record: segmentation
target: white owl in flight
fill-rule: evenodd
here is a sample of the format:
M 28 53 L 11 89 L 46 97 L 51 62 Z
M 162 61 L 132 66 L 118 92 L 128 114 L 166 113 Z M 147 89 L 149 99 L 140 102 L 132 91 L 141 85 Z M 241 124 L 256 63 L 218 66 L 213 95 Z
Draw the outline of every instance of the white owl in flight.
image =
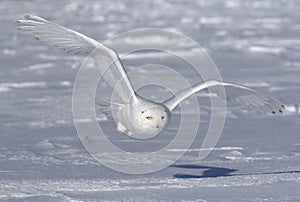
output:
M 264 112 L 274 114 L 279 113 L 283 113 L 284 107 L 281 103 L 250 88 L 230 83 L 221 82 L 216 80 L 209 80 L 193 86 L 181 92 L 162 103 L 156 103 L 141 97 L 134 90 L 117 53 L 110 48 L 82 34 L 39 17 L 31 15 L 25 15 L 26 20 L 17 20 L 16 22 L 22 26 L 16 28 L 23 33 L 30 35 L 43 43 L 63 50 L 72 54 L 88 54 L 94 58 L 102 72 L 106 72 L 104 79 L 114 90 L 117 95 L 121 99 L 122 103 L 100 103 L 101 106 L 115 105 L 114 107 L 117 111 L 112 118 L 116 124 L 118 131 L 134 137 L 152 136 L 161 132 L 167 128 L 172 110 L 181 102 L 192 95 L 206 88 L 210 88 L 210 91 L 227 100 L 233 100 L 250 107 L 255 108 Z M 121 85 L 119 84 L 118 88 L 114 88 L 120 80 L 122 79 Z M 107 64 L 109 68 L 104 68 L 103 64 Z M 224 88 L 226 96 L 222 93 Z

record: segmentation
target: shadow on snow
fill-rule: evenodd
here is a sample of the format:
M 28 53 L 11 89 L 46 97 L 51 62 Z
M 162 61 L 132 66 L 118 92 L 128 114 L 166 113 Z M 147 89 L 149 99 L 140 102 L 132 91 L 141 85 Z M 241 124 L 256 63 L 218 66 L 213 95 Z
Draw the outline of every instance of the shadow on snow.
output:
M 230 174 L 238 170 L 234 169 L 233 169 L 218 167 L 211 167 L 207 166 L 193 165 L 184 164 L 182 165 L 174 165 L 170 167 L 172 167 L 188 169 L 194 169 L 203 170 L 203 171 L 202 175 L 195 175 L 179 173 L 172 175 L 176 178 L 206 178 L 215 177 L 230 176 Z
M 204 166 L 188 164 L 185 164 L 181 165 L 174 165 L 170 167 L 172 167 L 186 169 L 196 169 L 200 171 L 203 170 L 201 174 L 197 175 L 193 174 L 179 173 L 174 174 L 173 177 L 178 178 L 204 178 L 221 177 L 238 176 L 257 175 L 262 175 L 281 174 L 285 174 L 300 173 L 300 171 L 299 170 L 285 171 L 262 172 L 252 173 L 245 173 L 235 174 L 233 173 L 237 171 L 237 169 L 226 168 L 220 167 L 216 167 Z

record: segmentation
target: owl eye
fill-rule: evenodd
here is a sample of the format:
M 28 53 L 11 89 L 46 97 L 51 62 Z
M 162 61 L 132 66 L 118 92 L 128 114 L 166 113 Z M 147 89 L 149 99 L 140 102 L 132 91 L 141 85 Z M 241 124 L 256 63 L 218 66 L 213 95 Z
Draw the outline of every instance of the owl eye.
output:
M 151 116 L 147 116 L 146 119 L 148 120 L 152 120 L 154 118 Z
M 161 119 L 164 119 L 165 117 L 166 116 L 161 116 Z

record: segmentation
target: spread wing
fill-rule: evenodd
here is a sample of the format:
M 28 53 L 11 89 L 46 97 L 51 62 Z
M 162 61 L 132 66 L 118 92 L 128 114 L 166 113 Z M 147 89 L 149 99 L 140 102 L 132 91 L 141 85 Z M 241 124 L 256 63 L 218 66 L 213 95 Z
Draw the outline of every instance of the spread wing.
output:
M 229 101 L 235 101 L 251 108 L 255 108 L 262 111 L 266 113 L 272 113 L 274 114 L 279 113 L 283 113 L 284 107 L 281 103 L 254 90 L 247 87 L 242 86 L 230 83 L 225 83 L 214 80 L 210 80 L 203 83 L 198 84 L 188 89 L 187 89 L 172 97 L 164 103 L 169 109 L 170 111 L 174 109 L 178 104 L 190 96 L 204 89 L 209 88 L 209 91 L 216 94 L 220 97 Z
M 126 104 L 129 103 L 131 98 L 135 99 L 135 93 L 117 53 L 113 50 L 82 34 L 75 31 L 62 26 L 51 22 L 39 17 L 30 15 L 25 15 L 26 20 L 17 20 L 16 22 L 22 26 L 16 28 L 21 32 L 32 36 L 36 39 L 47 45 L 52 46 L 65 51 L 72 54 L 89 55 L 93 57 L 103 76 L 103 78 L 114 90 L 117 95 L 121 98 L 122 102 Z

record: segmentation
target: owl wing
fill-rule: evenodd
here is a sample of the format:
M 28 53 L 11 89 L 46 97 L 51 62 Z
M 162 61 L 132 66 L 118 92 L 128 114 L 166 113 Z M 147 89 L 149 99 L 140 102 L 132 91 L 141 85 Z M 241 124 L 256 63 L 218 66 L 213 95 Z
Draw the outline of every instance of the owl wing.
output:
M 136 99 L 135 93 L 130 81 L 122 64 L 117 53 L 112 49 L 82 34 L 75 31 L 49 21 L 39 17 L 31 15 L 25 15 L 25 20 L 17 20 L 16 22 L 21 26 L 17 28 L 20 31 L 25 34 L 33 36 L 36 39 L 47 45 L 52 46 L 58 49 L 61 49 L 71 54 L 88 55 L 92 56 L 100 70 L 104 80 L 114 89 L 114 91 L 125 104 L 129 103 L 131 98 Z
M 200 83 L 188 89 L 184 90 L 176 95 L 172 97 L 164 103 L 167 108 L 171 111 L 181 102 L 190 96 L 204 89 L 209 88 L 210 93 L 214 93 L 218 96 L 229 101 L 235 101 L 239 103 L 255 109 L 260 110 L 266 113 L 270 113 L 274 114 L 279 113 L 283 113 L 284 105 L 277 101 L 254 90 L 250 88 L 230 83 L 226 83 L 214 80 L 210 80 L 203 83 Z

